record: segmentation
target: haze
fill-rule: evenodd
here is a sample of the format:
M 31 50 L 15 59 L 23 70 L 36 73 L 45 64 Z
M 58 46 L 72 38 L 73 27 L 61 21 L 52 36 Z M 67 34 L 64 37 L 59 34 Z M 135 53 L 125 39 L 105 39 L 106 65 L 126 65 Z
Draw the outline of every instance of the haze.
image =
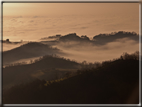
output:
M 85 35 L 91 39 L 96 35 L 101 34 L 116 32 L 120 31 L 133 32 L 139 33 L 139 3 L 3 3 L 3 38 L 4 40 L 8 39 L 13 42 L 14 41 L 38 41 L 42 38 L 52 36 L 59 34 L 63 36 L 70 33 L 75 33 L 80 36 Z M 61 44 L 55 45 L 58 49 L 60 49 L 64 52 L 70 54 L 62 57 L 66 57 L 70 59 L 74 59 L 80 62 L 81 61 L 86 60 L 91 62 L 96 61 L 100 61 L 107 60 L 119 57 L 123 52 L 127 52 L 131 53 L 138 50 L 138 42 L 133 41 L 128 39 L 121 39 L 118 41 L 112 41 L 103 46 L 91 46 L 84 43 L 84 48 L 75 46 L 75 44 L 73 48 L 65 48 L 66 44 L 65 43 Z M 3 51 L 7 51 L 20 46 L 22 44 L 3 44 Z
M 52 36 L 58 34 L 64 35 L 70 33 L 76 33 L 79 35 L 87 35 L 88 37 L 92 37 L 98 34 L 103 33 L 107 33 L 121 31 L 126 31 L 139 33 L 139 3 L 3 3 L 3 39 L 8 39 L 17 41 L 20 40 L 37 40 L 41 38 L 41 37 L 45 37 Z

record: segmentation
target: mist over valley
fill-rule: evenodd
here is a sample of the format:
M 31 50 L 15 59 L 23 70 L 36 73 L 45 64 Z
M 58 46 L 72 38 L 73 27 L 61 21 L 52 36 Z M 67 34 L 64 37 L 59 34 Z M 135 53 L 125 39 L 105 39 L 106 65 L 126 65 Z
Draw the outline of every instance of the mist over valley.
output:
M 3 49 L 7 49 L 7 51 L 4 50 L 3 55 L 3 65 L 20 62 L 28 62 L 33 59 L 38 58 L 45 55 L 51 55 L 55 54 L 78 62 L 88 61 L 86 62 L 101 62 L 105 60 L 108 60 L 119 57 L 122 54 L 126 52 L 131 53 L 132 53 L 139 50 L 139 38 L 138 34 L 131 32 L 127 32 L 119 31 L 119 32 L 107 34 L 101 34 L 94 36 L 92 40 L 88 37 L 85 35 L 79 36 L 75 33 L 73 33 L 65 35 L 59 35 L 42 38 L 38 41 L 29 42 L 27 41 L 21 41 L 17 43 L 11 41 L 7 42 L 3 42 Z M 49 39 L 54 38 L 54 41 Z

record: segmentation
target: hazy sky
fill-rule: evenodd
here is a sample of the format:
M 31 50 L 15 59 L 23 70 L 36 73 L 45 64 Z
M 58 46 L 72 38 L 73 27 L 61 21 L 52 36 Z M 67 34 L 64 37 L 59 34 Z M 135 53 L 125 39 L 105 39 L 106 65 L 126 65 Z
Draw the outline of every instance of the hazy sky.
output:
M 101 14 L 112 14 L 116 15 L 121 13 L 122 14 L 139 14 L 139 3 L 4 3 L 3 6 L 3 12 L 4 16 L 30 16 L 34 15 L 39 16 L 58 15 L 68 15 L 75 14 L 73 15 L 88 14 L 96 14 L 94 15 Z

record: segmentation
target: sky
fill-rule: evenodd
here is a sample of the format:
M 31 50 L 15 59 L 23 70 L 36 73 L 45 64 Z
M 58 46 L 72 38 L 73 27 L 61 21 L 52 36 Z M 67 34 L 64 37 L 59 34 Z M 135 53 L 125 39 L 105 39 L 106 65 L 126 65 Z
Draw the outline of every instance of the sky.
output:
M 3 3 L 3 15 L 6 16 L 33 16 L 31 15 L 40 16 L 57 15 L 79 15 L 83 14 L 87 15 L 88 14 L 97 14 L 95 15 L 102 14 L 112 14 L 116 15 L 121 13 L 122 14 L 139 14 L 139 3 Z

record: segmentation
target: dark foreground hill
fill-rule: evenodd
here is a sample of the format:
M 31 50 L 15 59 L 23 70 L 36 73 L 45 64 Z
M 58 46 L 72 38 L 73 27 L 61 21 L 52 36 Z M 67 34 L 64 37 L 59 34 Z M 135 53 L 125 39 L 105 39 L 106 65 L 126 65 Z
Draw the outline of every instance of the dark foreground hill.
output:
M 42 44 L 43 43 L 34 42 L 30 42 L 21 46 L 8 51 L 3 52 L 3 65 L 13 63 L 11 62 L 17 61 L 23 59 L 30 58 L 39 57 L 44 55 L 59 54 L 63 53 L 62 54 L 64 53 L 60 52 L 62 51 L 56 48 L 53 48 L 48 45 Z
M 14 64 L 10 66 L 3 68 L 3 87 L 5 88 L 22 83 L 28 82 L 34 80 L 38 78 L 38 79 L 42 79 L 49 80 L 60 78 L 68 72 L 74 71 L 75 70 L 79 68 L 80 64 L 77 63 L 77 62 L 65 59 L 66 58 L 61 58 L 57 56 L 49 56 L 47 55 L 37 60 L 32 61 L 32 63 L 30 64 L 24 64 L 20 63 L 15 65 Z
M 89 69 L 83 70 L 78 71 L 78 75 L 70 77 L 70 78 L 62 80 L 58 80 L 54 82 L 53 81 L 37 80 L 30 83 L 18 85 L 8 90 L 3 90 L 3 104 L 121 104 L 130 103 L 128 104 L 138 103 L 139 99 L 138 100 L 139 92 L 139 63 L 138 56 L 125 54 L 125 56 L 122 56 L 118 59 L 111 61 L 106 61 L 102 63 L 102 65 L 96 68 Z

